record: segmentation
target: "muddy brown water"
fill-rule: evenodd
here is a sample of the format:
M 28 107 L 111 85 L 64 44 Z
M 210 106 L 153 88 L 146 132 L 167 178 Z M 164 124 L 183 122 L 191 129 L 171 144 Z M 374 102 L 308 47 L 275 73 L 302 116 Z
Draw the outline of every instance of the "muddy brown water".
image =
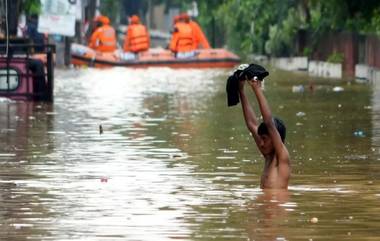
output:
M 292 158 L 292 175 L 288 191 L 261 191 L 259 185 L 263 161 L 245 127 L 239 107 L 226 108 L 225 83 L 228 70 L 174 70 L 166 68 L 134 69 L 115 68 L 106 70 L 85 69 L 56 70 L 55 99 L 53 104 L 0 100 L 0 240 L 380 240 L 380 89 L 377 85 L 313 78 L 303 74 L 273 70 L 265 85 L 265 93 L 275 115 L 280 117 L 288 124 L 287 143 Z

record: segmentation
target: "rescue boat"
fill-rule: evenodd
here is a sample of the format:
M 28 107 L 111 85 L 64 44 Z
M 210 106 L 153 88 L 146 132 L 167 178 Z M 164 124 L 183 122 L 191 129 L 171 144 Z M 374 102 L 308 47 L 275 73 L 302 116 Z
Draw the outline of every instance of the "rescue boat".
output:
M 154 49 L 150 49 L 137 55 L 127 52 L 123 52 L 119 50 L 109 53 L 104 53 L 96 51 L 83 45 L 76 44 L 72 44 L 71 49 L 71 63 L 75 66 L 87 66 L 99 68 L 103 68 L 115 66 L 130 67 L 160 67 L 183 68 L 230 68 L 241 62 L 240 58 L 236 55 L 224 49 L 200 49 L 186 55 L 178 56 L 177 57 L 169 50 L 160 48 Z

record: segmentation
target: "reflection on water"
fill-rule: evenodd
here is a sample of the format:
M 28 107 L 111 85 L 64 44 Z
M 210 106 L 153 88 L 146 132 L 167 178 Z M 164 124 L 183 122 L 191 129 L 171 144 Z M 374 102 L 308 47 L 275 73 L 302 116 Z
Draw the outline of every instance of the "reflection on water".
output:
M 262 194 L 257 195 L 257 198 L 252 201 L 248 206 L 249 213 L 249 236 L 251 240 L 267 240 L 286 239 L 287 235 L 287 228 L 283 225 L 288 222 L 288 212 L 292 211 L 296 208 L 296 204 L 289 201 L 289 196 L 290 194 L 288 190 L 263 190 Z
M 266 84 L 266 92 L 274 113 L 285 120 L 288 128 L 287 144 L 291 153 L 293 173 L 288 191 L 263 191 L 258 188 L 263 162 L 244 126 L 240 107 L 226 108 L 225 85 L 227 70 L 173 70 L 165 68 L 141 69 L 137 70 L 117 68 L 106 70 L 83 69 L 57 71 L 54 105 L 43 103 L 0 101 L 0 199 L 2 203 L 0 210 L 0 240 L 169 240 L 173 239 L 188 240 L 373 240 L 380 235 L 378 212 L 379 208 L 380 133 L 378 129 L 379 109 L 378 88 L 367 85 L 326 80 L 316 80 L 300 74 L 291 74 L 273 70 Z M 302 91 L 291 92 L 299 85 L 305 86 Z M 336 86 L 343 87 L 344 91 L 333 91 Z M 363 135 L 356 135 L 357 131 L 362 131 Z M 103 132 L 98 132 L 101 124 Z

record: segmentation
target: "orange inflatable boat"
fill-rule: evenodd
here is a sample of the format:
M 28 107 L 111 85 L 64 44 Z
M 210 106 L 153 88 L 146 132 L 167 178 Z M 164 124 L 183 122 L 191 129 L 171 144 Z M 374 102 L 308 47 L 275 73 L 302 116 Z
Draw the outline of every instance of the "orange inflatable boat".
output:
M 71 61 L 74 66 L 88 66 L 102 68 L 115 66 L 130 67 L 160 67 L 183 68 L 231 68 L 240 62 L 240 58 L 236 55 L 224 49 L 200 49 L 186 56 L 181 56 L 175 57 L 169 50 L 163 49 L 150 49 L 149 51 L 143 52 L 136 56 L 131 53 L 125 53 L 120 50 L 110 53 L 103 53 L 95 51 L 83 45 L 76 44 L 72 44 L 71 51 L 72 60 Z

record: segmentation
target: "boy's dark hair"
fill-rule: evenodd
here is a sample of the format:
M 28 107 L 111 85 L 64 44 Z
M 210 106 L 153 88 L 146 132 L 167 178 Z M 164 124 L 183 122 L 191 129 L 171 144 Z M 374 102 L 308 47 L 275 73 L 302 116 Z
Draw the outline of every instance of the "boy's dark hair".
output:
M 286 135 L 286 128 L 284 122 L 280 119 L 276 117 L 274 117 L 273 120 L 277 130 L 279 133 L 281 137 L 282 142 L 284 142 Z M 270 134 L 269 133 L 266 124 L 263 122 L 259 125 L 258 130 L 258 135 Z

